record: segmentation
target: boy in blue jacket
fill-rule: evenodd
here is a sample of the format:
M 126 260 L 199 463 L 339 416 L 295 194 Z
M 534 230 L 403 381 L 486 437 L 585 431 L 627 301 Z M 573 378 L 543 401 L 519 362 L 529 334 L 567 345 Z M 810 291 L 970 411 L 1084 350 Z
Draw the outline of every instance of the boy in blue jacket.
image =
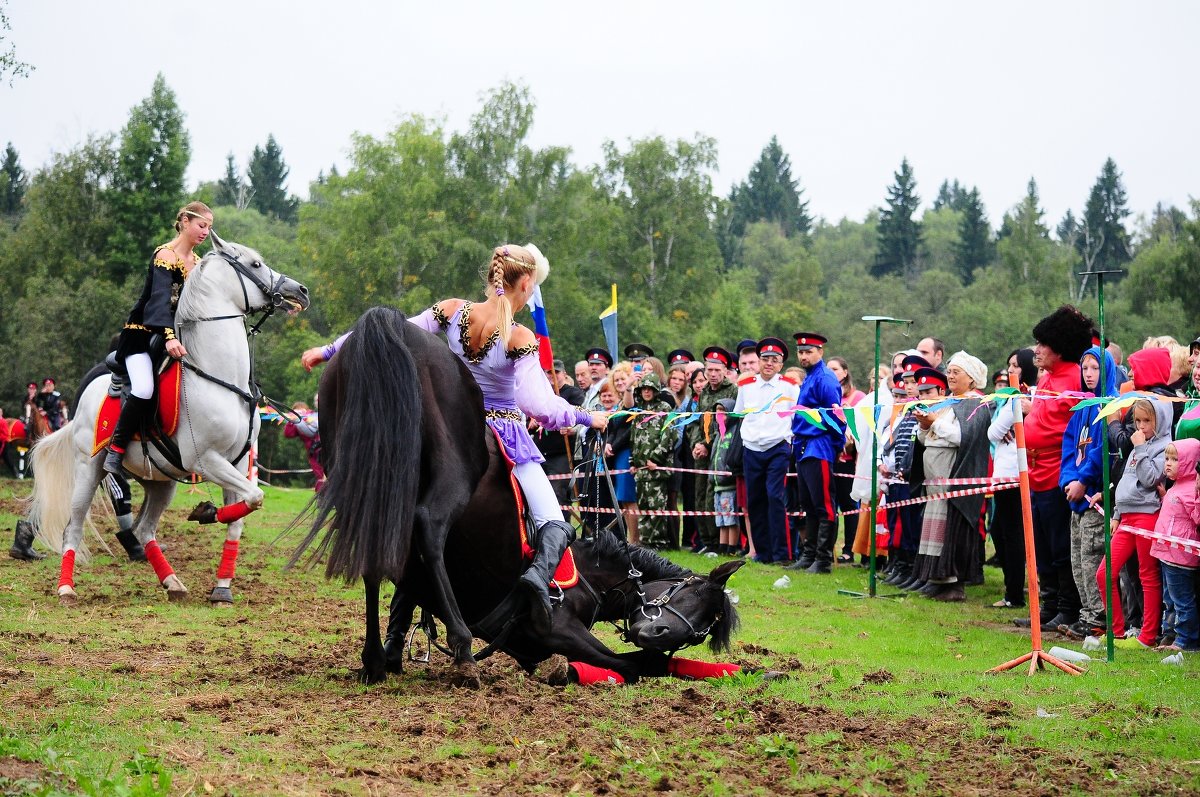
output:
M 1094 405 L 1073 412 L 1063 437 L 1059 485 L 1064 491 L 1072 512 L 1070 529 L 1071 559 L 1074 580 L 1079 591 L 1081 606 L 1078 620 L 1070 625 L 1059 625 L 1059 631 L 1075 639 L 1104 635 L 1104 605 L 1096 579 L 1096 573 L 1104 558 L 1104 517 L 1091 506 L 1101 500 L 1102 468 L 1101 435 L 1105 434 L 1106 424 L 1093 423 L 1103 406 Z M 1101 396 L 1100 375 L 1104 367 L 1104 395 L 1118 396 L 1120 379 L 1113 356 L 1097 346 L 1092 346 L 1081 356 L 1080 365 L 1083 390 Z

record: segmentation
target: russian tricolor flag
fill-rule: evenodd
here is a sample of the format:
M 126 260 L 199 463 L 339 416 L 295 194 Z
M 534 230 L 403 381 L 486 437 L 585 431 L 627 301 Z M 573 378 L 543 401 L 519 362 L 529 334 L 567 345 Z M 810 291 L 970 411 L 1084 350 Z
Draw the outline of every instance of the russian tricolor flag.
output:
M 545 312 L 540 287 L 536 286 L 527 304 L 534 321 L 534 331 L 539 343 L 539 361 L 543 370 L 551 370 L 553 366 L 553 355 Z

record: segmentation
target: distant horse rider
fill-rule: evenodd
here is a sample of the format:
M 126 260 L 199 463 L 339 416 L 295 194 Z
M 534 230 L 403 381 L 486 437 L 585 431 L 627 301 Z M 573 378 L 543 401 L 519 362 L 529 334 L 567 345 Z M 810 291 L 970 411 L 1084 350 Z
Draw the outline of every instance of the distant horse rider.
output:
M 178 211 L 174 225 L 178 236 L 154 250 L 141 295 L 132 310 L 120 335 L 116 356 L 118 364 L 128 375 L 130 392 L 124 403 L 103 464 L 104 470 L 113 474 L 122 474 L 122 461 L 129 441 L 152 412 L 155 389 L 155 367 L 163 352 L 178 360 L 188 353 L 175 334 L 175 312 L 185 279 L 198 261 L 194 248 L 207 239 L 213 223 L 213 212 L 202 202 L 191 202 Z

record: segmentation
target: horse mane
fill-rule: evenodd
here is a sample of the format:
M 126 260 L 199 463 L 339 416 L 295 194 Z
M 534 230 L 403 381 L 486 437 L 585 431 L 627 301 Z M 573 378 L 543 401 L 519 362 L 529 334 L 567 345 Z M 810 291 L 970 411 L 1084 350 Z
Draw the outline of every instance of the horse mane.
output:
M 733 634 L 740 626 L 740 618 L 728 592 L 722 587 L 722 593 L 721 598 L 723 603 L 719 619 L 709 631 L 708 647 L 714 653 L 730 652 L 731 648 L 731 642 Z
M 614 534 L 608 531 L 601 530 L 594 535 L 583 539 L 583 543 L 591 545 L 598 558 L 623 559 L 627 554 L 634 567 L 643 573 L 645 580 L 680 578 L 691 575 L 692 571 L 682 568 L 651 550 L 638 546 L 628 546 Z
M 410 327 L 404 315 L 394 308 L 374 307 L 362 314 L 337 356 L 337 384 L 328 384 L 331 375 L 322 380 L 322 394 L 331 389 L 337 397 L 333 422 L 332 459 L 327 482 L 318 497 L 316 515 L 307 534 L 292 555 L 289 565 L 297 563 L 305 550 L 325 531 L 314 558 L 326 558 L 326 577 L 340 576 L 349 582 L 362 578 L 375 580 L 386 578 L 399 582 L 404 575 L 410 549 L 421 474 L 413 461 L 420 461 L 423 411 L 420 372 L 403 336 Z

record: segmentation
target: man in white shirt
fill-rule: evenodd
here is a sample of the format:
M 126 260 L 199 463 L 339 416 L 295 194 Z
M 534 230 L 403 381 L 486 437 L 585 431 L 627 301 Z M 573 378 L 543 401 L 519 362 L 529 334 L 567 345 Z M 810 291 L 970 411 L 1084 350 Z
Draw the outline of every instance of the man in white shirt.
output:
M 779 373 L 788 351 L 787 345 L 779 338 L 767 337 L 757 343 L 758 373 L 745 374 L 739 379 L 735 413 L 745 413 L 740 430 L 743 443 L 743 468 L 747 493 L 747 510 L 759 560 L 764 563 L 786 564 L 794 558 L 787 529 L 785 481 L 791 454 L 792 416 L 797 402 L 799 387 L 795 382 Z

